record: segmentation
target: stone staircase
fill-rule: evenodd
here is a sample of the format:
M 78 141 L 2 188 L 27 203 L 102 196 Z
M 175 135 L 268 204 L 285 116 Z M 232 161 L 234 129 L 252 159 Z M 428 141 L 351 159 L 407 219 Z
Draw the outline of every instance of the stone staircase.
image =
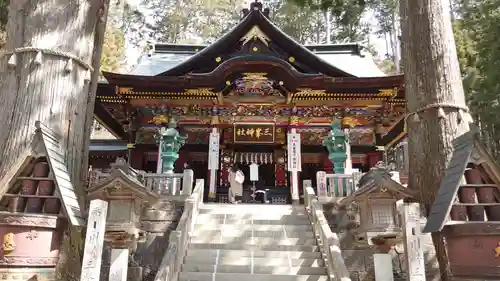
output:
M 327 281 L 328 277 L 323 258 L 312 230 L 311 224 L 304 206 L 239 204 L 240 205 L 204 204 L 200 209 L 194 229 L 179 275 L 179 281 Z

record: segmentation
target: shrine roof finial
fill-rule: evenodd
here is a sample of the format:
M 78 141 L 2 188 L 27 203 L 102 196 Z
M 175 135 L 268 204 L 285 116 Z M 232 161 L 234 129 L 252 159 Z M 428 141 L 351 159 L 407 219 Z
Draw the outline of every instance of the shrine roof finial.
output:
M 247 15 L 253 11 L 257 11 L 262 13 L 264 16 L 268 18 L 269 16 L 270 9 L 268 8 L 264 8 L 263 10 L 263 4 L 257 0 L 254 1 L 249 4 L 250 7 L 248 8 L 244 8 L 242 11 L 242 18 L 246 17 Z

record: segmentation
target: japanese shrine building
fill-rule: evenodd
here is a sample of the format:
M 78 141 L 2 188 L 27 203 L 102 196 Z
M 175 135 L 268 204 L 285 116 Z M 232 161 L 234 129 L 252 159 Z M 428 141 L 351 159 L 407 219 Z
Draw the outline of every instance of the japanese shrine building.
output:
M 220 165 L 215 175 L 215 186 L 210 188 L 210 197 L 227 193 L 227 167 L 239 162 L 248 176 L 248 164 L 255 162 L 260 165 L 260 186 L 274 190 L 288 196 L 291 179 L 287 169 L 287 134 L 294 128 L 301 138 L 301 170 L 298 181 L 315 178 L 316 172 L 322 170 L 332 173 L 333 169 L 322 139 L 328 134 L 332 121 L 341 120 L 343 127 L 349 129 L 353 167 L 365 171 L 383 158 L 380 146 L 390 149 L 405 136 L 403 121 L 405 111 L 404 76 L 387 76 L 377 68 L 371 57 L 357 44 L 302 46 L 275 26 L 268 18 L 269 11 L 259 3 L 252 3 L 251 9 L 244 9 L 241 22 L 216 42 L 208 46 L 156 44 L 152 52 L 142 57 L 136 68 L 130 74 L 102 73 L 108 82 L 99 85 L 95 107 L 95 118 L 120 140 L 114 141 L 94 140 L 90 148 L 92 168 L 106 168 L 117 156 L 127 157 L 133 168 L 154 172 L 157 168 L 158 145 L 154 136 L 160 127 L 165 127 L 172 118 L 176 120 L 180 134 L 187 136 L 186 144 L 180 149 L 180 156 L 176 163 L 176 169 L 181 170 L 187 165 L 194 170 L 195 178 L 206 178 L 207 188 L 210 181 L 208 172 L 209 136 L 214 129 L 220 134 Z

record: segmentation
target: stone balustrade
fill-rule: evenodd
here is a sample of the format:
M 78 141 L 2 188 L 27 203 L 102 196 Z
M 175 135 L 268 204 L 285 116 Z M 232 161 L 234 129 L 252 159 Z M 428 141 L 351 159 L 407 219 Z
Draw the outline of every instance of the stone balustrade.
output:
M 362 175 L 362 173 L 358 172 L 354 172 L 351 174 L 328 174 L 323 171 L 319 171 L 316 176 L 317 188 L 318 197 L 323 201 L 324 200 L 346 197 L 355 192 L 357 189 L 358 182 Z
M 150 173 L 140 170 L 136 170 L 127 166 L 126 165 L 127 172 L 135 178 L 149 191 L 163 195 L 169 196 L 182 195 L 190 195 L 194 178 L 193 171 L 188 169 L 184 170 L 183 173 L 162 174 L 154 173 Z M 116 165 L 110 169 L 93 169 L 89 172 L 88 181 L 88 189 L 90 190 L 101 182 L 109 178 L 112 170 Z M 125 168 L 119 167 L 123 170 Z
M 325 262 L 329 276 L 329 280 L 336 281 L 351 281 L 349 272 L 344 262 L 341 251 L 339 238 L 336 233 L 332 232 L 324 215 L 323 210 L 323 205 L 318 200 L 317 196 L 316 196 L 312 187 L 305 187 L 305 200 L 304 200 L 312 225 L 316 237 L 322 253 L 325 258 Z
M 177 226 L 176 230 L 171 233 L 169 239 L 169 245 L 156 275 L 154 281 L 177 281 L 186 252 L 188 245 L 200 207 L 203 203 L 204 185 L 204 179 L 197 179 L 195 187 L 193 192 L 185 202 L 184 211 Z

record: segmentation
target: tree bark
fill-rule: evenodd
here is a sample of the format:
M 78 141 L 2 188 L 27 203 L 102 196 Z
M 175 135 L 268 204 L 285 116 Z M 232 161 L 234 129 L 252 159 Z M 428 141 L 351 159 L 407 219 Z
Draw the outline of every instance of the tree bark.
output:
M 466 106 L 450 16 L 450 12 L 446 2 L 441 0 L 403 0 L 401 4 L 402 38 L 407 105 L 408 112 L 414 112 L 421 107 L 436 103 L 445 103 Z M 421 201 L 427 209 L 434 201 L 452 152 L 452 140 L 469 129 L 469 123 L 458 121 L 457 110 L 444 108 L 445 118 L 438 118 L 438 109 L 429 109 L 420 114 L 420 122 L 408 120 L 408 128 L 410 163 L 409 186 L 420 191 Z M 440 276 L 436 276 L 431 280 L 438 280 L 449 281 L 451 275 L 444 240 L 440 233 L 432 234 L 433 241 L 440 270 Z
M 85 206 L 85 192 L 84 188 L 88 159 L 88 145 L 90 136 L 97 78 L 96 74 L 91 75 L 86 67 L 72 59 L 72 70 L 67 68 L 68 59 L 60 56 L 43 54 L 41 66 L 34 63 L 37 52 L 16 53 L 17 63 L 15 67 L 8 66 L 10 55 L 3 56 L 0 61 L 0 87 L 2 91 L 0 107 L 0 123 L 2 127 L 0 138 L 0 179 L 4 176 L 7 170 L 31 141 L 35 122 L 39 120 L 62 136 L 60 142 L 64 152 L 68 170 L 82 207 Z M 53 50 L 70 54 L 93 66 L 98 71 L 100 55 L 99 46 L 103 43 L 97 39 L 104 34 L 96 34 L 97 27 L 106 24 L 102 16 L 106 10 L 107 0 L 10 0 L 7 30 L 8 38 L 5 50 L 10 51 L 22 47 L 33 47 Z M 79 229 L 70 226 L 64 234 L 58 271 L 59 280 L 79 280 L 79 276 L 84 239 Z

